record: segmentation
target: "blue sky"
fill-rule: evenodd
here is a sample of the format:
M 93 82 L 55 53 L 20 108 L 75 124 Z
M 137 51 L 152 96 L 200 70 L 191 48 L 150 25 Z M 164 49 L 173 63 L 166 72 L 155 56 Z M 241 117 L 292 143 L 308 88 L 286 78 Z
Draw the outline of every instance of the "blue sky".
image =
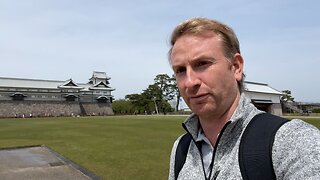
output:
M 1 77 L 13 77 L 58 80 L 66 80 L 70 78 L 79 83 L 86 83 L 91 76 L 93 71 L 104 71 L 112 78 L 109 85 L 117 89 L 113 93 L 116 99 L 123 98 L 126 94 L 139 93 L 153 82 L 154 77 L 161 73 L 172 74 L 167 58 L 170 34 L 174 27 L 182 21 L 192 17 L 206 17 L 216 19 L 230 25 L 235 31 L 240 41 L 242 54 L 245 60 L 245 72 L 247 81 L 266 83 L 278 90 L 290 89 L 296 101 L 320 102 L 320 82 L 318 73 L 320 42 L 320 1 L 299 0 L 227 0 L 223 1 L 205 0 L 178 0 L 172 1 L 166 0 L 158 1 L 136 0 L 48 0 L 0 0 L 0 43 Z

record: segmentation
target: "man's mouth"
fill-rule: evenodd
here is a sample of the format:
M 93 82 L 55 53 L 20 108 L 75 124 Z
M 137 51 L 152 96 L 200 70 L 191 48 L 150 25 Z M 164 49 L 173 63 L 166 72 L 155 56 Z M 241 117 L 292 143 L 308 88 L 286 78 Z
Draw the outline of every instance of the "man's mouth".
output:
M 201 101 L 206 100 L 209 96 L 209 94 L 205 93 L 206 94 L 202 94 L 191 96 L 190 99 L 192 101 Z

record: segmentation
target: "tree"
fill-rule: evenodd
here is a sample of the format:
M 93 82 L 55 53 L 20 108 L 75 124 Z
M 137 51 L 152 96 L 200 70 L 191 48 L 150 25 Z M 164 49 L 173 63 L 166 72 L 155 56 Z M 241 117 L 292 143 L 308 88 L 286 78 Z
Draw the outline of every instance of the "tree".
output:
M 127 113 L 131 114 L 135 111 L 134 106 L 131 102 L 123 99 L 119 99 L 121 100 L 117 100 L 113 101 L 112 106 L 112 108 L 115 114 L 129 114 Z
M 283 95 L 281 97 L 281 101 L 284 102 L 294 102 L 294 98 L 292 97 L 291 92 L 290 90 L 286 90 L 282 91 Z
M 163 97 L 166 101 L 170 101 L 174 99 L 176 99 L 176 101 L 175 110 L 177 111 L 179 110 L 179 106 L 181 99 L 181 95 L 177 85 L 175 76 L 173 74 L 170 78 L 170 76 L 166 74 L 160 74 L 156 76 L 155 80 L 155 84 L 159 86 L 160 90 L 162 91 Z
M 172 89 L 171 84 L 172 86 L 172 81 L 173 79 L 169 76 L 166 74 L 160 74 L 156 76 L 154 80 L 155 81 L 155 85 L 158 85 L 163 97 L 162 98 L 168 101 L 172 100 L 173 98 L 172 93 Z
M 141 93 L 143 94 L 130 94 L 125 96 L 125 98 L 130 101 L 132 101 L 130 102 L 134 105 L 135 111 L 138 111 L 148 112 L 152 111 L 150 109 L 150 101 L 145 95 L 145 94 Z
M 179 106 L 181 99 L 181 95 L 177 85 L 176 79 L 174 75 L 172 75 L 171 79 L 171 83 L 172 82 L 170 87 L 171 89 L 171 91 L 174 97 L 175 95 L 176 99 L 176 103 L 175 110 L 177 111 L 179 110 Z
M 145 97 L 146 98 L 154 103 L 155 110 L 158 115 L 159 113 L 159 108 L 162 109 L 161 102 L 163 99 L 163 93 L 159 86 L 156 84 L 152 84 L 154 85 L 149 85 L 147 89 L 142 93 Z
M 175 79 L 173 76 L 171 77 L 166 74 L 158 74 L 154 79 L 154 84 L 149 85 L 141 94 L 130 94 L 126 95 L 126 99 L 132 102 L 132 103 L 136 108 L 143 108 L 146 112 L 150 113 L 155 111 L 157 114 L 161 111 L 164 113 L 173 111 L 173 110 L 168 102 L 176 97 L 179 97 L 177 101 L 179 102 L 180 97 L 180 93 L 179 92 L 179 96 L 177 96 L 178 89 L 176 85 Z M 178 103 L 176 107 L 176 109 L 178 109 L 179 103 Z

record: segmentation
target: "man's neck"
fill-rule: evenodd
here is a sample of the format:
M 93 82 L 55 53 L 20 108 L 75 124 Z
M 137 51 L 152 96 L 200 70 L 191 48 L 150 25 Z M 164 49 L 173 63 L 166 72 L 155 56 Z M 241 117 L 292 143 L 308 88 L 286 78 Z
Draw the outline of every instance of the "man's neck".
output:
M 239 103 L 240 99 L 240 95 L 238 95 L 235 100 L 233 104 L 231 106 L 225 113 L 221 115 L 201 117 L 199 115 L 199 119 L 203 130 L 205 135 L 210 141 L 213 147 L 214 145 L 215 147 L 218 136 L 225 125 L 231 118 L 237 107 Z
M 226 118 L 214 121 L 210 121 L 202 120 L 201 117 L 199 117 L 202 129 L 203 129 L 205 135 L 210 141 L 213 147 L 214 146 L 215 146 L 218 136 L 220 132 L 224 126 L 229 120 L 231 118 Z

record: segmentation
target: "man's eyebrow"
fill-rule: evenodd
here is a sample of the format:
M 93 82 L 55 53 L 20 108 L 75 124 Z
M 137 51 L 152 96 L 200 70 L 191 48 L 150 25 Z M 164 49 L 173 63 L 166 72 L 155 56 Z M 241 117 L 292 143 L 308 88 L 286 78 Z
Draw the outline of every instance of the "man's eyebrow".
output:
M 190 61 L 190 62 L 205 61 L 216 61 L 216 59 L 212 57 L 203 56 L 202 58 L 201 56 L 196 58 L 195 58 L 191 60 Z
M 172 65 L 172 69 L 183 68 L 186 66 L 184 65 L 180 65 L 176 64 L 178 65 Z

